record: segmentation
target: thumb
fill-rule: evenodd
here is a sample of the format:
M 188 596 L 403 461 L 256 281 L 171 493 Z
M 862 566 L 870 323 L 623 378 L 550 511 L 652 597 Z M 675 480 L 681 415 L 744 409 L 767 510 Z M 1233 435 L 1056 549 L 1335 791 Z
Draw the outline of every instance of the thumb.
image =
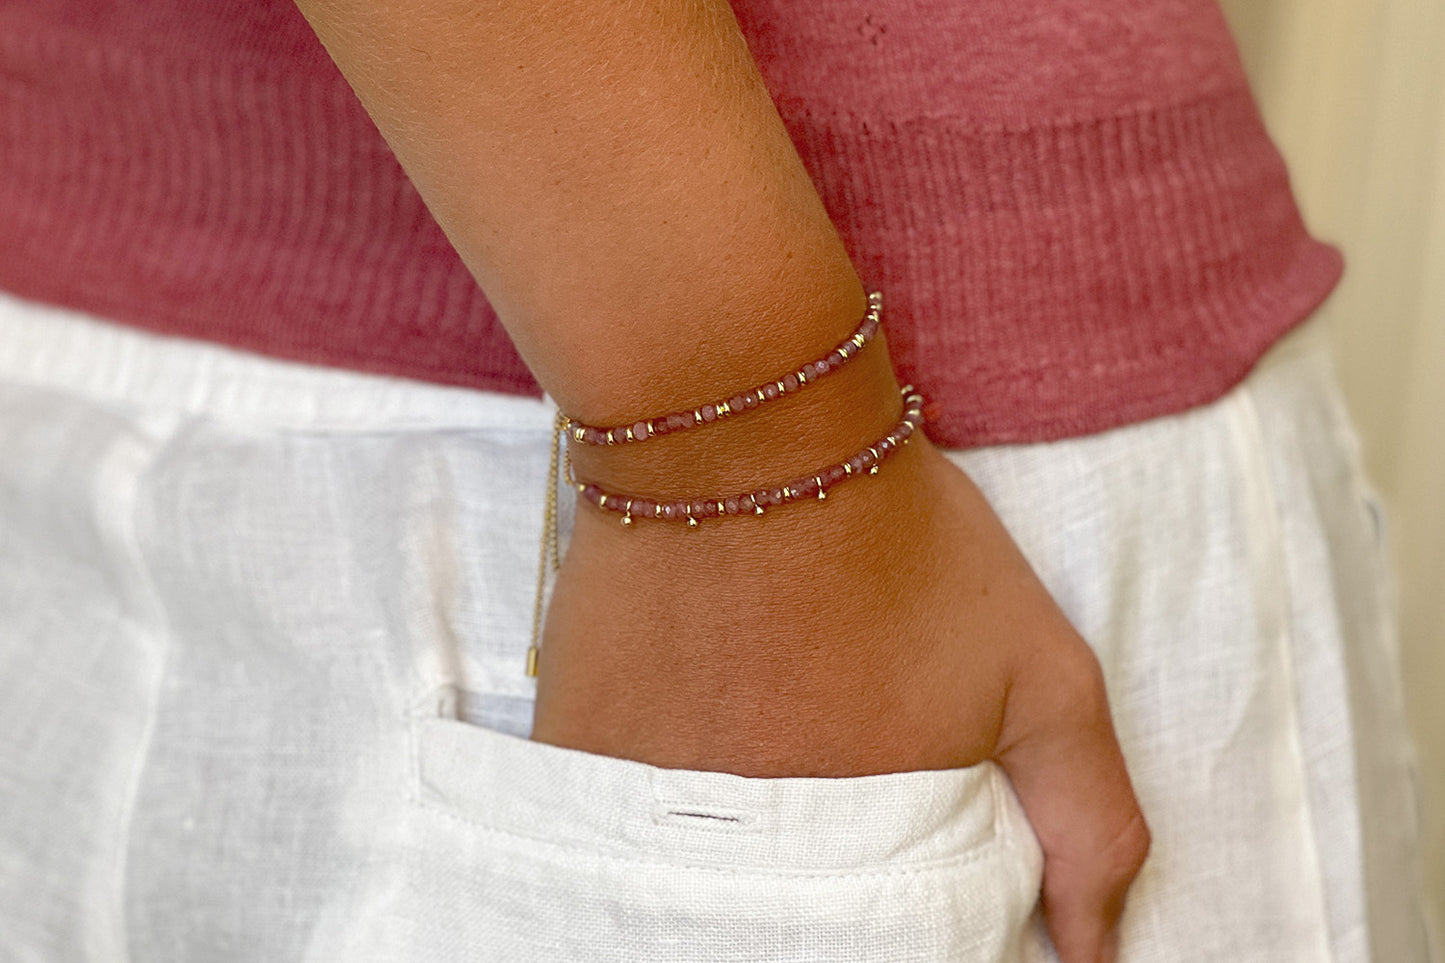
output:
M 1117 927 L 1128 889 L 1147 857 L 1150 841 L 1148 828 L 1133 792 L 1110 717 L 1102 673 L 1096 659 L 1083 640 L 1070 630 L 1071 640 L 1065 645 L 1039 647 L 1048 653 L 1017 671 L 1010 687 L 996 760 L 1005 770 L 1040 843 L 1044 856 L 1042 909 L 1055 949 L 1063 963 L 1109 963 L 1116 955 Z

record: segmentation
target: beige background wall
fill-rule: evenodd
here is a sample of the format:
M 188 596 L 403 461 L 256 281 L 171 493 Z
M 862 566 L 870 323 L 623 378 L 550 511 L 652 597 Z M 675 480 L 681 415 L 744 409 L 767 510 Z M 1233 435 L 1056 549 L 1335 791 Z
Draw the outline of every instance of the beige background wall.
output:
M 1370 473 L 1386 500 L 1399 579 L 1406 700 L 1419 751 L 1427 833 L 1426 863 L 1438 935 L 1445 920 L 1445 3 L 1440 0 L 1224 0 L 1268 123 L 1291 168 L 1305 217 L 1317 233 L 1344 246 L 1349 263 L 1347 277 L 1327 310 L 1344 387 L 1364 442 Z

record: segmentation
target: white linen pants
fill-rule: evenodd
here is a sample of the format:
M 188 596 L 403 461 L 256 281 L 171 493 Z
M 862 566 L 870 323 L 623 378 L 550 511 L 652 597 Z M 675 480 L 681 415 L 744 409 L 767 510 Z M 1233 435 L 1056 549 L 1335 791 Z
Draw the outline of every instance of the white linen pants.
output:
M 0 961 L 138 963 L 496 961 L 1033 961 L 1051 959 L 1036 913 L 1039 850 L 996 767 L 843 779 L 754 779 L 656 768 L 527 742 L 534 682 L 525 676 L 552 410 L 549 403 L 276 362 L 206 345 L 159 338 L 0 296 Z M 1155 841 L 1124 921 L 1123 961 L 1414 961 L 1424 959 L 1409 748 L 1403 730 L 1379 522 L 1323 350 L 1294 337 L 1223 400 L 1182 414 L 1066 442 L 949 453 L 978 482 L 1104 667 L 1119 735 Z

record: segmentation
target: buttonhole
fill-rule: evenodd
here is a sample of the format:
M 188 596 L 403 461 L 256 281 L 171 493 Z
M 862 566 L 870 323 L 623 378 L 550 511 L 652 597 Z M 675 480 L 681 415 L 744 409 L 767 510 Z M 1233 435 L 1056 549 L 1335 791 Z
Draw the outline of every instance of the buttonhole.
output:
M 745 821 L 739 816 L 696 811 L 678 810 L 669 810 L 665 815 L 669 817 L 677 817 L 706 820 L 735 824 L 741 824 Z

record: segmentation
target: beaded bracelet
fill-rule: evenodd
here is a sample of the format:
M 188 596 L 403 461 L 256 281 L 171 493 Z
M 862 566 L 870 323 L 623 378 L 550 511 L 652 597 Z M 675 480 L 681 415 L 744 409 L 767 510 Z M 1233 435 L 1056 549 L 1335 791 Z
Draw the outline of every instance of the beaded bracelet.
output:
M 640 420 L 630 425 L 607 427 L 589 426 L 569 417 L 563 416 L 562 430 L 574 441 L 597 446 L 636 442 L 705 424 L 744 411 L 801 389 L 844 364 L 873 338 L 881 324 L 881 292 L 870 292 L 868 296 L 868 307 L 863 319 L 853 333 L 825 356 L 753 389 L 692 409 Z
M 572 476 L 569 462 L 566 479 L 590 503 L 601 509 L 621 514 L 622 525 L 631 525 L 634 517 L 686 523 L 696 529 L 699 519 L 730 515 L 763 514 L 766 508 L 807 498 L 825 499 L 827 491 L 849 477 L 863 473 L 876 474 L 881 461 L 904 444 L 923 423 L 923 398 L 910 385 L 902 388 L 904 411 L 901 420 L 887 435 L 847 459 L 781 485 L 717 498 L 665 500 L 608 492 L 596 484 L 579 482 Z

